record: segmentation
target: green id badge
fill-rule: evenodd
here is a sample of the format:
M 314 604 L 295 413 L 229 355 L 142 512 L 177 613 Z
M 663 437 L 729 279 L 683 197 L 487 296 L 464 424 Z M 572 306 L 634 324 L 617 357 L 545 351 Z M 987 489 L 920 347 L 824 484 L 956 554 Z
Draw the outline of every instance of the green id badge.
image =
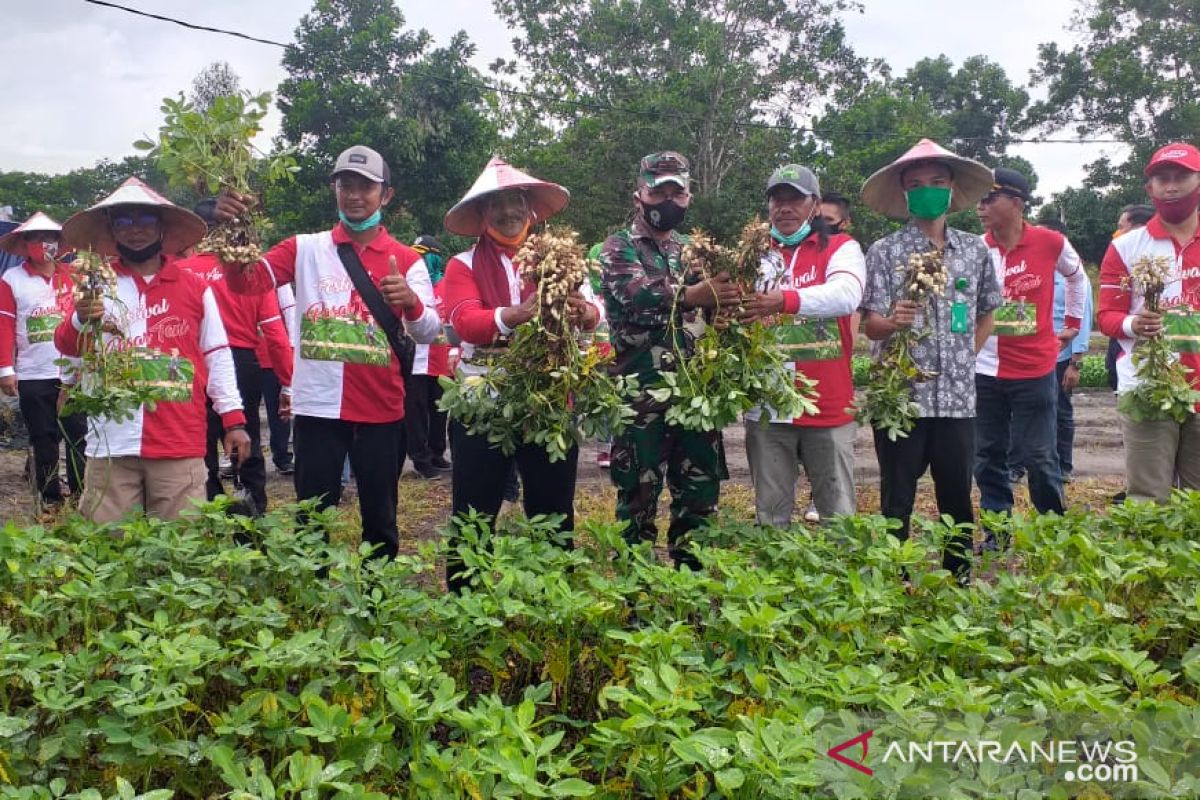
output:
M 952 304 L 951 311 L 951 332 L 957 334 L 964 334 L 968 332 L 968 303 L 959 301 Z

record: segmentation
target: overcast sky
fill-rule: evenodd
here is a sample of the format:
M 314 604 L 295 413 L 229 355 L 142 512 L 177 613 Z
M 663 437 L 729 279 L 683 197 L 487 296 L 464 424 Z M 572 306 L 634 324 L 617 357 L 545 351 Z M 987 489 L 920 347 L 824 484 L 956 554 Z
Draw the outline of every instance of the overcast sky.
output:
M 5 83 L 0 86 L 0 170 L 65 171 L 132 154 L 132 141 L 156 130 L 160 120 L 159 99 L 188 88 L 194 75 L 215 60 L 227 61 L 248 90 L 273 90 L 284 76 L 279 48 L 188 29 L 73 0 L 3 0 L 0 5 L 7 30 Z M 1036 60 L 1037 44 L 1046 41 L 1070 41 L 1067 25 L 1076 5 L 1075 0 L 1013 0 L 987 4 L 950 0 L 864 0 L 865 12 L 846 16 L 850 42 L 859 55 L 886 60 L 898 74 L 923 57 L 944 53 L 956 63 L 980 52 L 1003 66 L 1013 82 L 1025 82 Z M 312 0 L 120 0 L 121 4 L 214 27 L 237 30 L 266 39 L 290 42 L 299 19 L 312 6 Z M 428 29 L 438 43 L 444 43 L 461 28 L 479 48 L 475 63 L 482 71 L 496 57 L 509 55 L 511 33 L 496 19 L 489 0 L 399 0 L 409 26 Z M 1124 152 L 1116 145 L 1041 144 L 1020 146 L 1014 151 L 1032 161 L 1040 177 L 1039 194 L 1045 195 L 1081 181 L 1085 164 L 1106 152 L 1116 155 Z M 268 121 L 272 133 L 279 123 L 276 111 Z

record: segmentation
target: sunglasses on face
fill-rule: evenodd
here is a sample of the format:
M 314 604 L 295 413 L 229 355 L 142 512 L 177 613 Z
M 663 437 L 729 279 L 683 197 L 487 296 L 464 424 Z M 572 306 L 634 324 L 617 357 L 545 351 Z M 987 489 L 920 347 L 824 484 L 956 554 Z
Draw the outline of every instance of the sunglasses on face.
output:
M 129 229 L 134 227 L 147 228 L 156 226 L 160 220 L 157 214 L 149 212 L 137 212 L 133 213 L 124 213 L 112 216 L 111 223 L 114 229 Z

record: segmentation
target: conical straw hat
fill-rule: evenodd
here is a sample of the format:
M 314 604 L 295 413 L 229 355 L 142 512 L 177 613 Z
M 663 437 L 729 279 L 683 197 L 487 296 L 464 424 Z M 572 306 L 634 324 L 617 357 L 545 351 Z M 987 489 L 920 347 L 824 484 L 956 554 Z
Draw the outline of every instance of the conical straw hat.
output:
M 50 217 L 39 210 L 19 226 L 0 238 L 0 250 L 18 256 L 27 257 L 28 253 L 22 235 L 27 232 L 61 232 L 62 226 Z
M 493 157 L 465 195 L 445 216 L 444 225 L 449 232 L 467 236 L 480 236 L 484 228 L 484 204 L 479 201 L 489 195 L 508 189 L 523 189 L 531 211 L 536 221 L 544 221 L 565 208 L 569 201 L 570 193 L 565 187 L 537 179 L 511 166 L 500 157 Z
M 905 195 L 900 178 L 905 168 L 922 161 L 932 161 L 946 164 L 953 172 L 951 212 L 971 208 L 990 191 L 994 181 L 992 170 L 974 160 L 960 156 L 946 149 L 929 139 L 922 139 L 917 144 L 895 161 L 872 174 L 863 184 L 862 201 L 874 211 L 893 218 L 906 219 L 910 216 Z
M 162 217 L 163 252 L 174 255 L 180 253 L 197 244 L 206 234 L 207 226 L 201 218 L 192 212 L 177 206 L 157 193 L 136 177 L 130 177 L 113 193 L 88 209 L 77 213 L 67 220 L 62 229 L 65 244 L 76 250 L 91 250 L 102 255 L 117 256 L 116 244 L 112 236 L 109 215 L 111 209 L 123 206 L 153 207 Z

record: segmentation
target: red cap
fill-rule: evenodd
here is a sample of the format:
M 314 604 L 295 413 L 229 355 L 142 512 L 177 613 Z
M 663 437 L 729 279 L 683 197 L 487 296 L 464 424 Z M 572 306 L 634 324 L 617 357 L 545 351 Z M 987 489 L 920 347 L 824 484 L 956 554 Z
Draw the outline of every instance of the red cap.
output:
M 1161 166 L 1167 164 L 1177 165 L 1193 172 L 1200 172 L 1200 151 L 1193 145 L 1186 143 L 1176 142 L 1165 145 L 1155 153 L 1144 169 L 1144 175 L 1149 176 Z

